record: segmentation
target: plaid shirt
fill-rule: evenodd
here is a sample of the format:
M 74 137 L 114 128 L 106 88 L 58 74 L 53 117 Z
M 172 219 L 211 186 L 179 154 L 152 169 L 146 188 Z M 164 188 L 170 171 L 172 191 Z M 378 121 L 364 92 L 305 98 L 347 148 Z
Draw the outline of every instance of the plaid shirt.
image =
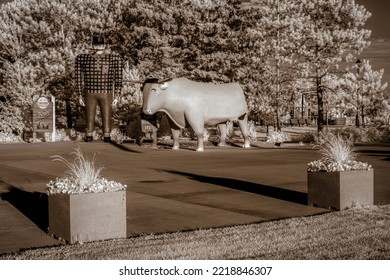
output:
M 115 54 L 105 54 L 99 55 L 85 54 L 81 54 L 76 57 L 75 68 L 77 91 L 80 95 L 85 92 L 96 93 L 106 91 L 111 91 L 115 95 L 120 94 L 122 86 L 122 76 L 123 62 L 119 55 Z

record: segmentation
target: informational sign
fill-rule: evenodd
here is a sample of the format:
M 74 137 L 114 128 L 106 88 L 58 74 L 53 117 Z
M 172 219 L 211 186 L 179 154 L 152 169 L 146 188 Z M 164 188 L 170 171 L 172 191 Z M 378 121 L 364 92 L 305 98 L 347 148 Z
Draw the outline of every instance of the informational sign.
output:
M 53 107 L 53 103 L 55 102 L 50 101 L 48 98 L 44 97 L 39 97 L 37 101 L 34 102 L 33 107 L 33 131 L 36 132 L 53 132 L 54 125 L 53 120 L 54 112 Z
M 151 132 L 156 129 L 157 131 L 157 119 L 156 115 L 147 115 L 142 113 L 141 116 L 141 122 L 142 132 Z
M 141 129 L 144 135 L 144 138 L 147 139 L 152 139 L 153 141 L 153 137 L 157 137 L 157 120 L 156 115 L 146 115 L 142 113 L 141 116 Z
M 141 120 L 142 132 L 151 132 L 155 129 L 157 129 L 157 127 L 153 125 L 153 124 L 146 120 Z

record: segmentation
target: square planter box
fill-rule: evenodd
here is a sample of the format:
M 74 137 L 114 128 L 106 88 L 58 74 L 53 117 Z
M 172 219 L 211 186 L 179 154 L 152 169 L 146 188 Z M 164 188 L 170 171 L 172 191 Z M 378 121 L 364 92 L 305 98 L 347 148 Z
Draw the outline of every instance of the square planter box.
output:
M 308 172 L 308 204 L 319 207 L 330 209 L 341 210 L 357 205 L 373 205 L 374 191 L 374 169 L 369 170 L 359 170 L 335 172 Z
M 93 193 L 71 194 L 64 194 L 48 195 L 49 224 L 49 233 L 59 238 L 64 239 L 70 243 L 81 242 L 86 242 L 109 239 L 120 238 L 126 238 L 127 233 L 126 212 L 126 191 Z

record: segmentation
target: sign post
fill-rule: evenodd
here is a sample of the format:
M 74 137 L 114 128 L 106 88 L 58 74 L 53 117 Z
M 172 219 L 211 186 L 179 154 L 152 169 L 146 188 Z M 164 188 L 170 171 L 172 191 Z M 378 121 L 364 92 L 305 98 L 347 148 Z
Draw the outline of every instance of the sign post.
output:
M 56 136 L 56 131 L 55 114 L 55 98 L 52 94 L 51 99 L 53 105 L 52 108 L 52 122 L 53 126 L 52 133 L 52 142 L 55 142 Z

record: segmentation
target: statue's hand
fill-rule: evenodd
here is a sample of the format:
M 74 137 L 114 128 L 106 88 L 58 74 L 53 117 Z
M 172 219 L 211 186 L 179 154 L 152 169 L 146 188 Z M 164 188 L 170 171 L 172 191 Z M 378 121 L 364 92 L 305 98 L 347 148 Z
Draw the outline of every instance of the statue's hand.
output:
M 85 106 L 85 104 L 84 100 L 82 96 L 79 97 L 79 102 L 81 106 Z
M 116 100 L 115 98 L 112 102 L 112 105 L 113 107 L 117 106 L 118 102 L 117 98 Z

